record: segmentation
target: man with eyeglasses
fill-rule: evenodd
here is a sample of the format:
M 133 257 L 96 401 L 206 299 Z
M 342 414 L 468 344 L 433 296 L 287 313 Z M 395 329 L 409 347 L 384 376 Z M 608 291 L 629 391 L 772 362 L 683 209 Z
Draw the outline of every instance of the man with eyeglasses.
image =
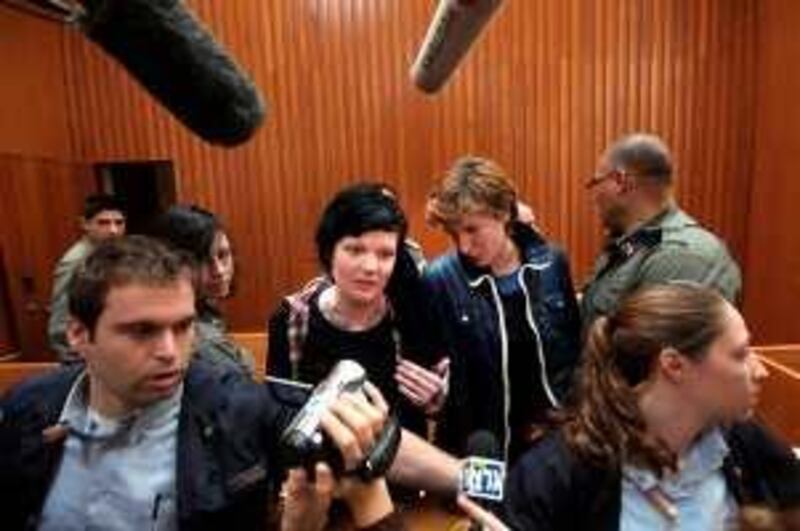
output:
M 624 136 L 609 147 L 601 157 L 598 172 L 586 183 L 608 236 L 608 242 L 598 259 L 589 282 L 584 286 L 581 304 L 584 333 L 597 317 L 613 312 L 621 298 L 643 286 L 680 280 L 694 282 L 717 289 L 727 300 L 736 303 L 741 289 L 741 272 L 721 240 L 678 207 L 673 196 L 673 171 L 671 154 L 663 141 L 655 135 L 636 133 Z

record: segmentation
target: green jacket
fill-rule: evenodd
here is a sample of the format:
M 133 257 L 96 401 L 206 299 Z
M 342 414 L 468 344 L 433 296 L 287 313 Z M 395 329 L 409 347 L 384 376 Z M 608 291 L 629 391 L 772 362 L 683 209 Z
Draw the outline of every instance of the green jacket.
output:
M 668 210 L 647 222 L 631 233 L 610 242 L 597 260 L 592 276 L 584 288 L 581 302 L 583 329 L 585 334 L 589 326 L 597 317 L 611 313 L 615 310 L 621 298 L 643 286 L 680 280 L 694 282 L 717 289 L 728 300 L 735 304 L 741 290 L 741 276 L 739 268 L 720 239 L 700 225 L 697 221 L 675 206 L 671 206 Z
M 47 330 L 49 344 L 58 356 L 60 361 L 72 361 L 77 359 L 77 355 L 71 352 L 67 341 L 66 330 L 69 313 L 68 308 L 68 288 L 71 280 L 78 268 L 95 247 L 85 236 L 71 246 L 67 252 L 60 259 L 54 271 L 53 277 L 52 292 Z

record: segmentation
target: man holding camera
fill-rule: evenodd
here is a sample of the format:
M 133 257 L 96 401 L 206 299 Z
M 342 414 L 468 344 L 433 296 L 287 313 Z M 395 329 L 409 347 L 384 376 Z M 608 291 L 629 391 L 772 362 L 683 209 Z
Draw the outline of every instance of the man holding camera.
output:
M 85 363 L 61 369 L 23 384 L 3 400 L 0 409 L 0 498 L 4 503 L 4 529 L 87 529 L 263 529 L 267 520 L 267 488 L 279 472 L 279 439 L 293 412 L 276 404 L 264 386 L 247 381 L 243 377 L 191 359 L 194 336 L 195 298 L 190 271 L 183 259 L 155 241 L 139 236 L 102 243 L 80 268 L 70 287 L 68 339 Z M 307 511 L 303 518 L 289 510 L 284 516 L 283 530 L 319 528 L 325 517 L 313 518 L 314 509 L 325 510 L 325 496 L 335 488 L 348 504 L 358 527 L 384 527 L 394 521 L 391 501 L 383 478 L 363 480 L 346 472 L 359 469 L 383 429 L 388 408 L 378 392 L 367 385 L 366 395 L 343 395 L 323 415 L 321 426 L 342 455 L 343 479 L 337 480 L 325 465 L 317 465 L 317 483 L 309 483 L 300 470 L 290 472 L 290 496 Z M 313 496 L 301 495 L 311 485 Z

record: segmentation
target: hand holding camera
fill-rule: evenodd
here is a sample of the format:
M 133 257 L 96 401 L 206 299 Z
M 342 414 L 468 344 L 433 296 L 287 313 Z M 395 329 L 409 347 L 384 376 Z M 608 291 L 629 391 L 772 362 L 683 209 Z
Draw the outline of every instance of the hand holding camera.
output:
M 284 486 L 284 508 L 283 529 L 322 529 L 326 521 L 325 516 L 332 497 L 341 497 L 350 507 L 356 526 L 361 527 L 377 522 L 393 512 L 393 507 L 383 475 L 391 464 L 400 442 L 400 431 L 398 423 L 389 417 L 389 408 L 379 391 L 367 381 L 363 368 L 355 362 L 344 360 L 335 367 L 327 378 L 315 388 L 310 398 L 282 435 L 284 458 L 292 469 Z

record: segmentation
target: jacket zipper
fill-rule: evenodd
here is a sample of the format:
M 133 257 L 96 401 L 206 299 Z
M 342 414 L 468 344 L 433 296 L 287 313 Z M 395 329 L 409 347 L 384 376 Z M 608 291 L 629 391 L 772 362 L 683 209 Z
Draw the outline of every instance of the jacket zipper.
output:
M 560 404 L 551 388 L 548 380 L 546 362 L 543 344 L 540 333 L 533 317 L 532 306 L 529 292 L 523 278 L 523 274 L 526 267 L 536 270 L 536 268 L 525 263 L 520 269 L 517 279 L 525 295 L 526 318 L 530 327 L 534 333 L 540 366 L 540 379 L 548 399 L 554 407 L 559 408 Z
M 503 403 L 504 417 L 504 433 L 503 454 L 506 461 L 508 460 L 511 435 L 510 422 L 510 389 L 508 369 L 508 342 L 507 331 L 505 325 L 505 315 L 501 300 L 494 280 L 491 276 L 485 275 L 470 283 L 474 288 L 478 287 L 481 282 L 488 281 L 497 311 L 499 326 L 501 345 L 501 358 L 504 404 Z

